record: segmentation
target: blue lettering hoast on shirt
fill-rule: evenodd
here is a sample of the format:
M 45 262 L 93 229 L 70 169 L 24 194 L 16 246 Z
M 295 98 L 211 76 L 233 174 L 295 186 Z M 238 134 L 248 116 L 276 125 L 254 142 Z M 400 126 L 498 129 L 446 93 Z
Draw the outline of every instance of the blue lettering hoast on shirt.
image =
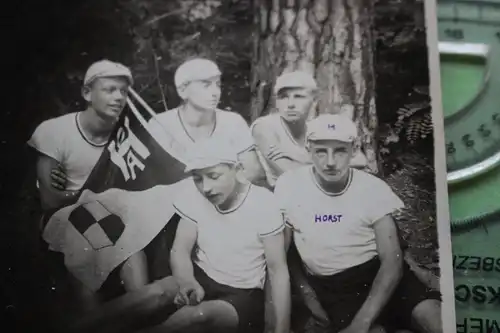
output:
M 314 221 L 316 223 L 336 223 L 340 222 L 343 215 L 339 214 L 315 214 Z

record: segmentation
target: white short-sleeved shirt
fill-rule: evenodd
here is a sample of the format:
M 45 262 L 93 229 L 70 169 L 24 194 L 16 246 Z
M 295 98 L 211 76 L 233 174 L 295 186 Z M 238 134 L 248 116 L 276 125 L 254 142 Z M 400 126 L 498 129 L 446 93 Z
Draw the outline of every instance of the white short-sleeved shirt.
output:
M 216 122 L 214 130 L 210 137 L 226 142 L 229 146 L 233 147 L 238 154 L 248 151 L 254 148 L 255 144 L 248 125 L 240 114 L 233 112 L 216 109 Z M 149 124 L 153 132 L 158 131 L 166 131 L 176 142 L 179 148 L 177 151 L 182 156 L 175 156 L 183 160 L 183 154 L 196 144 L 196 143 L 188 133 L 181 119 L 178 108 L 159 113 L 155 118 L 159 121 L 150 120 Z
M 278 180 L 274 192 L 285 216 L 288 226 L 294 229 L 294 241 L 307 270 L 316 275 L 331 275 L 341 272 L 346 269 L 366 262 L 377 255 L 377 249 L 374 228 L 374 224 L 384 216 L 404 207 L 403 203 L 400 199 L 384 181 L 368 173 L 351 168 L 348 185 L 343 192 L 334 195 L 326 193 L 318 184 L 313 174 L 312 166 L 306 166 L 284 173 Z
M 311 163 L 310 156 L 306 150 L 305 147 L 296 142 L 286 126 L 281 116 L 277 113 L 275 113 L 257 118 L 251 126 L 251 131 L 253 131 L 255 126 L 260 127 L 271 138 L 273 139 L 271 144 L 278 145 L 280 149 L 286 156 L 295 161 L 307 164 Z M 279 174 L 267 161 L 267 157 L 264 157 L 260 151 L 259 153 L 261 162 L 265 170 L 268 182 L 270 185 L 274 186 Z
M 78 190 L 83 186 L 95 165 L 98 161 L 106 145 L 96 145 L 86 139 L 80 126 L 78 120 L 78 116 L 79 112 L 74 112 L 44 121 L 37 127 L 32 136 L 27 143 L 39 152 L 56 160 L 63 166 L 67 176 L 67 190 Z
M 228 211 L 221 212 L 200 193 L 193 182 L 191 177 L 183 181 L 182 190 L 175 200 L 174 205 L 177 211 L 184 219 L 179 223 L 195 223 L 197 228 L 196 255 L 194 261 L 207 275 L 219 283 L 237 288 L 263 288 L 266 274 L 266 262 L 263 242 L 263 238 L 280 233 L 285 227 L 283 217 L 272 193 L 268 189 L 250 185 L 246 196 L 238 206 Z

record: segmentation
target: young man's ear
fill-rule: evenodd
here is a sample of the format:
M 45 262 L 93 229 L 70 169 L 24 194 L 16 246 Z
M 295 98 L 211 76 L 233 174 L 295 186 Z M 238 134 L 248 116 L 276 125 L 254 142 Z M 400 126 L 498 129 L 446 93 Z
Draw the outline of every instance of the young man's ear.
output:
M 313 96 L 314 102 L 318 102 L 320 98 L 320 91 L 321 93 L 320 89 L 311 89 L 311 95 Z
M 188 84 L 183 84 L 182 86 L 178 87 L 177 88 L 177 92 L 179 96 L 182 100 L 185 100 L 187 97 L 187 88 Z
M 238 172 L 242 170 L 243 170 L 243 164 L 239 161 L 235 164 L 234 164 L 233 168 Z
M 86 102 L 90 102 L 91 100 L 91 87 L 90 85 L 86 85 L 82 87 L 81 92 L 82 96 Z
M 242 164 L 241 163 L 241 162 L 236 163 L 233 167 L 236 172 L 236 178 L 239 182 L 243 183 L 248 182 L 248 180 L 244 172 L 244 169 Z
M 309 116 L 314 115 L 316 115 L 316 111 L 318 103 L 320 98 L 319 89 L 313 89 L 315 90 L 311 90 L 312 100 L 311 104 L 310 105 Z

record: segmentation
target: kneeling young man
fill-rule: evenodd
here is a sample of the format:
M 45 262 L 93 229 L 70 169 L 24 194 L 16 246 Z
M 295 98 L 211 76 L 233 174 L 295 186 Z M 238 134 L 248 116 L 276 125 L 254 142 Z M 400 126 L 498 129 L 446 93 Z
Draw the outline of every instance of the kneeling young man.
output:
M 384 181 L 368 173 L 348 167 L 352 156 L 353 142 L 357 135 L 356 126 L 349 118 L 336 115 L 322 115 L 309 122 L 306 135 L 307 145 L 313 164 L 286 172 L 277 181 L 275 192 L 287 221 L 287 235 L 293 234 L 293 239 L 302 260 L 307 280 L 317 295 L 321 305 L 328 315 L 333 332 L 351 333 L 365 333 L 380 325 L 387 329 L 413 329 L 419 332 L 442 332 L 440 313 L 440 296 L 438 292 L 428 290 L 412 272 L 404 261 L 398 238 L 397 229 L 391 214 L 405 205 Z
M 153 330 L 156 332 L 263 332 L 265 294 L 263 290 L 267 265 L 273 292 L 272 297 L 277 320 L 276 333 L 289 333 L 290 284 L 285 254 L 283 217 L 273 195 L 269 190 L 253 185 L 241 175 L 236 152 L 218 141 L 208 139 L 193 147 L 188 157 L 186 170 L 193 176 L 185 180 L 184 188 L 176 199 L 174 206 L 181 217 L 171 254 L 171 266 L 180 288 L 175 302 L 181 307 L 165 322 Z

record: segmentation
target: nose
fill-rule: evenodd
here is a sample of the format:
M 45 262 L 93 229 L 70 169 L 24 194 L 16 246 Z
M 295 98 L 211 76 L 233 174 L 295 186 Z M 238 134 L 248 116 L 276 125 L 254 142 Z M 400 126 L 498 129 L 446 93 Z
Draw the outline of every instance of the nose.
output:
M 218 98 L 220 96 L 221 92 L 221 91 L 220 87 L 216 84 L 212 84 L 211 87 L 211 91 L 212 95 L 214 98 Z
M 327 157 L 326 166 L 329 168 L 331 168 L 335 166 L 336 164 L 335 158 L 333 152 L 330 150 L 328 150 Z
M 211 195 L 213 191 L 213 188 L 209 182 L 205 180 L 203 183 L 203 191 L 205 195 Z
M 288 97 L 287 101 L 287 105 L 288 109 L 294 109 L 295 107 L 294 99 L 292 97 Z

